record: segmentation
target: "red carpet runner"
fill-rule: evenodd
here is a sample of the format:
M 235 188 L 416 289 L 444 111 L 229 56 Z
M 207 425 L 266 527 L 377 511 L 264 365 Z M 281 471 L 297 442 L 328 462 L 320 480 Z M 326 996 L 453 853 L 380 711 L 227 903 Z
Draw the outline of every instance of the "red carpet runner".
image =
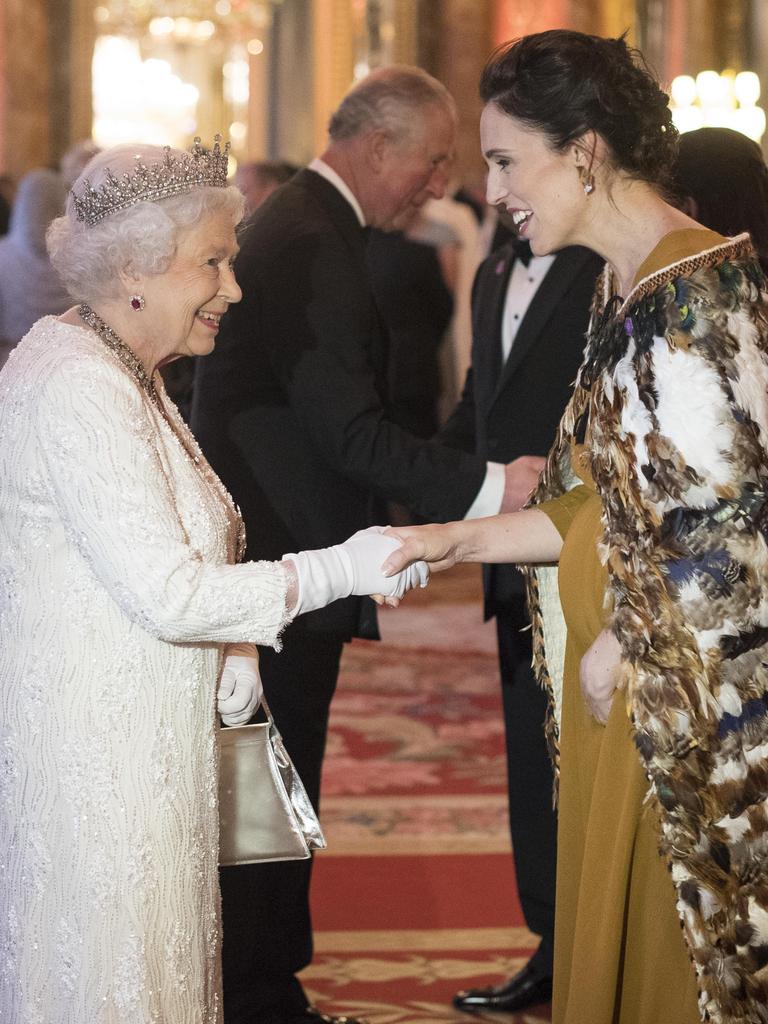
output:
M 411 596 L 398 611 L 381 614 L 383 643 L 356 642 L 348 646 L 333 707 L 321 815 L 330 848 L 316 859 L 312 898 L 315 929 L 315 961 L 301 976 L 310 995 L 325 1009 L 367 1018 L 373 1024 L 442 1024 L 477 1021 L 534 1024 L 551 1020 L 548 1005 L 515 1015 L 468 1016 L 451 1009 L 451 996 L 460 988 L 494 983 L 510 976 L 524 964 L 536 942 L 525 927 L 517 901 L 506 814 L 504 747 L 493 625 L 482 625 L 478 571 L 469 567 L 435 579 L 426 592 Z

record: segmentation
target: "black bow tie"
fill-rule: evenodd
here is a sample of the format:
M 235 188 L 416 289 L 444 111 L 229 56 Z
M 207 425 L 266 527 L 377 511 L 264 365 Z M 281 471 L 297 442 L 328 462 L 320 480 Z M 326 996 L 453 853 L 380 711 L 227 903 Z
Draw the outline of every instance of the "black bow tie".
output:
M 530 243 L 525 239 L 515 237 L 512 241 L 512 246 L 515 259 L 520 261 L 527 267 L 532 257 Z

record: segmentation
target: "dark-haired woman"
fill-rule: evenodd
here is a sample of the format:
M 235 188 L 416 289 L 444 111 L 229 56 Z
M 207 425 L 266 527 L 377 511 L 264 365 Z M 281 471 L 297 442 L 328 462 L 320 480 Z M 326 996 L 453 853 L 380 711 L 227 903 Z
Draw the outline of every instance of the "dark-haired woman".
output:
M 768 270 L 768 169 L 760 147 L 755 141 L 736 131 L 722 127 L 705 127 L 681 135 L 673 185 L 681 207 L 702 224 L 728 236 L 748 231 L 764 270 Z
M 677 147 L 666 97 L 625 42 L 557 30 L 523 38 L 494 54 L 482 77 L 481 141 L 488 168 L 488 202 L 505 206 L 537 256 L 571 245 L 589 246 L 608 260 L 597 291 L 583 365 L 531 508 L 509 516 L 395 531 L 406 543 L 389 561 L 393 568 L 423 556 L 439 570 L 460 561 L 529 563 L 537 669 L 553 703 L 549 732 L 560 770 L 559 845 L 554 1010 L 556 1024 L 753 1024 L 768 1021 L 768 507 L 768 311 L 763 274 L 747 234 L 731 239 L 701 227 L 664 198 Z

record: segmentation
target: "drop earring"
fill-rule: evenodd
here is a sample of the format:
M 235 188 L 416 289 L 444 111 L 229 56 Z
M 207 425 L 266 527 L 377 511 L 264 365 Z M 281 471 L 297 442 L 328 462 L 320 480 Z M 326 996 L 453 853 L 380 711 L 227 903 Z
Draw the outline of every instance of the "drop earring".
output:
M 129 301 L 131 308 L 135 311 L 139 311 L 145 309 L 145 298 L 141 295 L 137 294 L 129 297 Z
M 583 167 L 579 167 L 579 175 L 584 193 L 588 196 L 594 191 L 595 184 L 594 175 Z

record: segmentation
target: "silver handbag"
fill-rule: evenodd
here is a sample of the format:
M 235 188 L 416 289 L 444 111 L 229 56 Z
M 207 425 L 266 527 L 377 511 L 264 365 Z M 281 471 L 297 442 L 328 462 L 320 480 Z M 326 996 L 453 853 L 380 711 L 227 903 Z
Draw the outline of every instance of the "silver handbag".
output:
M 311 850 L 324 849 L 327 844 L 314 810 L 272 718 L 266 700 L 262 697 L 261 705 L 268 721 L 243 726 L 220 729 L 220 767 L 219 790 L 220 840 L 219 864 L 228 865 L 309 858 Z

